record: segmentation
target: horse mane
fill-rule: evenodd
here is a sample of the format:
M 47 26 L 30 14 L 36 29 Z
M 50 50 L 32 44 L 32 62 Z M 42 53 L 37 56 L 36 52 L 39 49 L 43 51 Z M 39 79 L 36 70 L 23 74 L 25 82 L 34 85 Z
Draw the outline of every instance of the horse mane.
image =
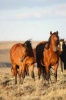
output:
M 24 44 L 26 48 L 32 47 L 31 39 L 30 39 L 26 41 L 25 40 Z
M 28 40 L 24 42 L 24 47 L 25 45 L 26 51 L 28 56 L 34 56 L 33 52 L 32 43 L 31 39 Z

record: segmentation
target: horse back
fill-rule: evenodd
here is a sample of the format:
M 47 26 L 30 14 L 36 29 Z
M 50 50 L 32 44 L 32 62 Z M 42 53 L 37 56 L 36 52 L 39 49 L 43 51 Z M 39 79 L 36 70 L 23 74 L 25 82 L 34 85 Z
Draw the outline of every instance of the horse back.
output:
M 20 43 L 13 45 L 11 49 L 10 50 L 10 58 L 12 62 L 14 60 L 15 62 L 17 58 L 18 62 L 21 57 L 22 59 L 22 56 L 25 56 L 25 47 Z

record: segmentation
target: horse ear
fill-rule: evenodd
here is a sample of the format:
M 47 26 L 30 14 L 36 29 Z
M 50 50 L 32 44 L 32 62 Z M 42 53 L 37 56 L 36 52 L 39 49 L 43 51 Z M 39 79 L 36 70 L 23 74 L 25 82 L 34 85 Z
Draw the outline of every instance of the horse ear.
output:
M 52 31 L 50 31 L 50 35 L 52 35 Z

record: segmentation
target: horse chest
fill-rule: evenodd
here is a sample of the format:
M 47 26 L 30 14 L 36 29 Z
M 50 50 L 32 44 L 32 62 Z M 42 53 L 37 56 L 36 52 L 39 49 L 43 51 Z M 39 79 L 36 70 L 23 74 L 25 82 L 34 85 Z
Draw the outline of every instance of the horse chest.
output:
M 50 66 L 48 65 L 53 65 L 58 62 L 59 58 L 57 54 L 58 53 L 52 52 L 49 51 L 51 50 L 46 50 L 44 53 L 44 61 L 45 65 Z

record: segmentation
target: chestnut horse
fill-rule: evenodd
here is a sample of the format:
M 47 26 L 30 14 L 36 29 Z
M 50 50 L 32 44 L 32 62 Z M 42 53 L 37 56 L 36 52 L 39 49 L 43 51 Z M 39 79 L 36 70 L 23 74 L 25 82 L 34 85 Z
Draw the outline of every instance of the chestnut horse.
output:
M 38 76 L 40 80 L 40 76 L 42 75 L 45 80 L 46 78 L 46 74 L 45 65 L 43 63 L 43 54 L 44 48 L 48 49 L 49 48 L 48 41 L 45 41 L 41 42 L 37 45 L 35 49 L 36 55 L 36 60 L 38 71 Z M 60 39 L 58 47 L 58 51 L 60 64 L 61 70 L 63 73 L 63 68 L 61 59 L 61 55 L 63 51 L 63 46 L 64 48 L 63 44 L 64 46 L 64 40 L 62 39 Z
M 24 69 L 25 67 L 24 72 L 24 76 L 26 72 L 26 75 L 29 75 L 29 67 L 30 65 L 31 75 L 33 79 L 34 77 L 34 66 L 35 60 L 34 55 L 34 51 L 31 45 L 31 40 L 30 42 L 28 41 L 24 43 L 29 45 L 26 46 L 26 49 L 27 55 L 23 61 L 22 65 L 23 64 L 24 67 L 25 65 Z M 21 57 L 21 63 L 22 61 L 23 57 L 22 59 Z
M 30 66 L 31 71 L 31 75 L 33 79 L 34 77 L 34 56 L 32 47 L 31 42 L 29 39 L 27 42 L 26 40 L 26 42 L 22 44 L 23 43 L 18 43 L 12 46 L 11 50 L 10 51 L 10 57 L 12 65 L 11 70 L 13 74 L 15 77 L 15 85 L 17 82 L 17 73 L 19 76 L 19 80 L 20 78 L 19 82 L 21 83 L 21 74 L 24 80 L 25 76 L 25 72 L 27 72 L 26 69 L 27 71 L 27 67 L 25 66 Z M 18 71 L 18 69 L 19 69 L 19 70 Z M 22 82 L 23 82 L 23 81 L 22 80 Z
M 50 74 L 50 69 L 52 65 L 54 68 L 54 69 L 55 83 L 57 80 L 57 71 L 59 63 L 59 59 L 58 50 L 59 40 L 58 31 L 53 33 L 51 31 L 50 33 L 50 37 L 48 43 L 48 48 L 47 50 L 44 46 L 43 56 L 43 60 L 46 71 L 47 77 L 48 82 L 49 82 Z

